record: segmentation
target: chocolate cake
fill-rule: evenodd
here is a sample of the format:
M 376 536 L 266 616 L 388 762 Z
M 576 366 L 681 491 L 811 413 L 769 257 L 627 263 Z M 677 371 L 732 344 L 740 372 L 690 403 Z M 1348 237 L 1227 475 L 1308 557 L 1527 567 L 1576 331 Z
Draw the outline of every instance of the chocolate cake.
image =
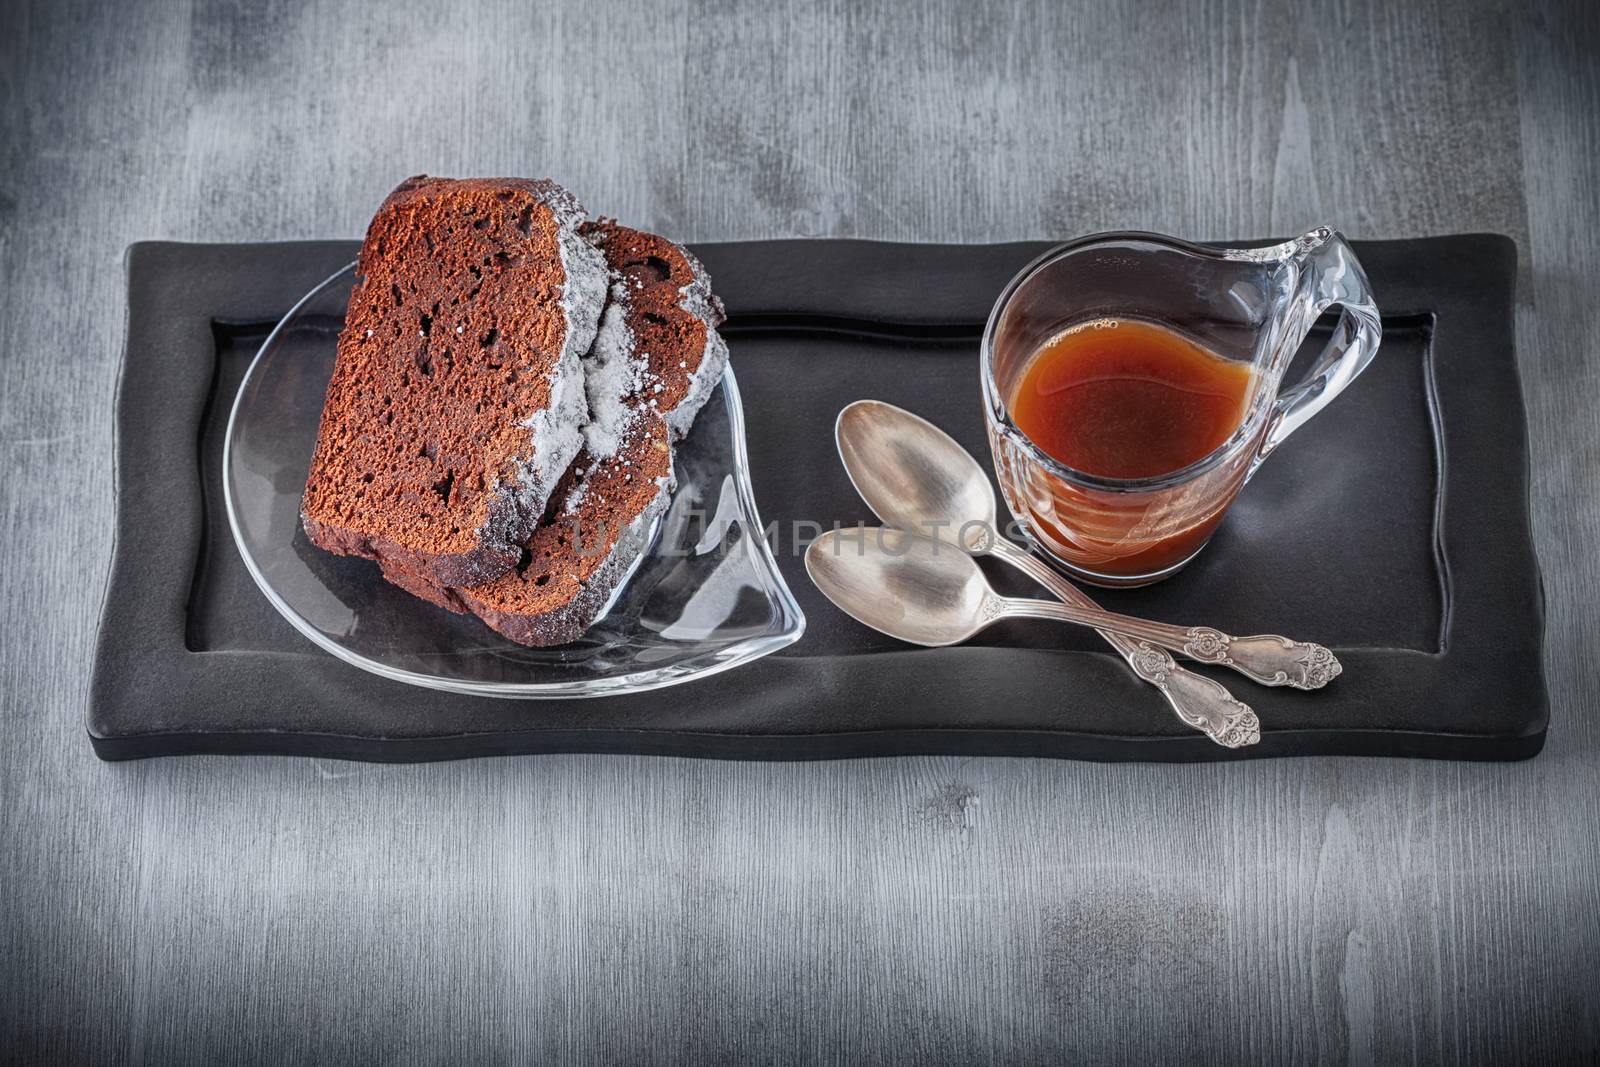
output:
M 579 451 L 587 415 L 581 357 L 592 345 L 609 281 L 603 257 L 579 232 L 585 216 L 578 201 L 554 182 L 517 179 L 434 179 L 408 178 L 386 200 L 369 225 L 327 395 L 315 454 L 302 503 L 302 520 L 310 540 L 326 550 L 378 560 L 388 576 L 413 591 L 487 583 L 515 568 L 562 475 Z
M 526 645 L 572 642 L 593 624 L 643 552 L 674 488 L 672 442 L 682 438 L 723 374 L 728 350 L 716 329 L 725 316 L 703 267 L 688 251 L 665 238 L 606 220 L 587 222 L 569 197 L 570 211 L 548 213 L 554 230 L 544 247 L 517 243 L 474 257 L 506 235 L 491 205 L 488 224 L 480 226 L 480 193 L 517 211 L 512 229 L 531 242 L 542 235 L 535 188 L 560 193 L 551 183 L 410 180 L 395 192 L 375 219 L 362 254 L 363 284 L 352 299 L 306 499 L 305 524 L 316 543 L 375 558 L 387 580 L 449 611 L 475 613 L 497 632 Z M 442 505 L 486 504 L 478 543 L 456 553 L 458 540 L 420 537 L 406 520 L 420 512 L 422 531 L 433 532 Z M 497 467 L 505 492 L 459 486 L 465 458 L 493 460 L 507 424 L 533 430 L 524 449 Z M 347 471 L 351 438 L 365 445 L 372 405 L 384 420 L 380 443 L 423 441 L 422 455 L 410 455 L 411 445 L 379 450 L 373 473 L 352 490 L 338 478 Z M 417 385 L 419 361 L 442 326 L 478 342 L 462 350 L 443 333 L 453 388 L 440 389 L 431 372 Z M 386 212 L 421 189 L 432 189 L 425 219 L 385 222 Z M 428 308 L 416 342 L 392 323 L 422 304 Z M 543 308 L 545 331 L 521 329 L 512 345 L 502 322 L 524 325 Z M 472 282 L 464 294 L 453 286 L 457 262 L 466 262 Z M 369 295 L 374 285 L 396 285 L 391 306 Z M 467 390 L 486 379 L 501 386 L 500 396 Z M 477 458 L 464 447 L 472 439 L 483 439 L 488 454 Z M 312 500 L 341 519 L 337 527 L 312 510 Z M 444 467 L 444 487 L 418 482 Z M 451 514 L 450 539 L 469 528 Z M 454 447 L 427 455 L 427 443 L 440 440 Z M 502 253 L 504 273 L 482 275 Z M 380 480 L 388 455 L 395 456 L 392 478 Z M 562 282 L 538 274 L 539 257 Z M 575 278 L 585 298 L 566 299 Z M 492 321 L 487 343 L 474 330 Z M 411 542 L 391 534 L 390 528 L 414 533 Z
M 584 428 L 585 447 L 548 520 L 536 531 L 517 570 L 490 584 L 450 592 L 495 630 L 524 645 L 549 645 L 573 641 L 591 626 L 647 545 L 656 518 L 665 511 L 674 487 L 670 441 L 682 438 L 725 370 L 728 349 L 716 329 L 725 316 L 702 265 L 684 248 L 659 236 L 603 220 L 585 227 L 585 234 L 604 252 L 613 283 L 593 348 L 584 359 L 591 420 Z

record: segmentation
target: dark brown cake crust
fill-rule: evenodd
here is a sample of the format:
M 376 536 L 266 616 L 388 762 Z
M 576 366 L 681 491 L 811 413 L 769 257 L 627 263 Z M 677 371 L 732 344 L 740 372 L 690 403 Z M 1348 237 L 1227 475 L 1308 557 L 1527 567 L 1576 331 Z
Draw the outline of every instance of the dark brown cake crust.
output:
M 577 234 L 583 209 L 554 182 L 517 179 L 444 180 L 420 177 L 404 181 L 377 211 L 366 236 L 302 507 L 303 523 L 312 542 L 330 551 L 380 560 L 390 572 L 412 572 L 442 587 L 488 582 L 514 567 L 559 478 L 579 446 L 578 426 L 584 416 L 579 356 L 592 342 L 606 283 L 599 259 Z

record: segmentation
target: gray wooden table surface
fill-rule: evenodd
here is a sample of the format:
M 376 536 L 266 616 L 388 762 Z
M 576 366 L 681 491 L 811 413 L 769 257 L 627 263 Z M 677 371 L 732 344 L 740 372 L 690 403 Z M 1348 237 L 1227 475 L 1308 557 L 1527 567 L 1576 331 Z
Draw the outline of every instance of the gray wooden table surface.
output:
M 1596 720 L 1600 582 L 1600 5 L 1084 2 L 1012 8 L 957 0 L 799 10 L 674 0 L 539 5 L 391 0 L 384 4 L 17 0 L 0 4 L 0 708 L 0 1058 L 217 1063 L 692 1060 L 1018 1061 L 1477 1062 L 1600 1056 L 1600 724 Z M 412 766 L 212 757 L 101 765 L 83 737 L 88 670 L 111 545 L 111 398 L 124 327 L 122 251 L 130 241 L 353 237 L 395 180 L 415 173 L 556 175 L 595 208 L 693 241 L 818 234 L 962 242 L 1059 237 L 1126 225 L 1203 238 L 1281 235 L 1327 220 L 1358 239 L 1494 229 L 1521 247 L 1518 343 L 1532 425 L 1534 527 L 1549 593 L 1550 742 L 1542 757 L 1518 766 L 1333 759 L 1187 767 L 944 758 L 766 765 L 607 757 L 545 757 Z

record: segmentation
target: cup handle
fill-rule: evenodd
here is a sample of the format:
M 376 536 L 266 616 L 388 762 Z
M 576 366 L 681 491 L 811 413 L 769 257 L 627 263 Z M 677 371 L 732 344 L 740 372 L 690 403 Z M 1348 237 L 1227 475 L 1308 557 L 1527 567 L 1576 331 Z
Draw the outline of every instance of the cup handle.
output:
M 1252 472 L 1278 445 L 1344 390 L 1369 365 L 1381 342 L 1382 324 L 1365 273 L 1342 234 L 1324 226 L 1297 240 L 1282 268 L 1298 271 L 1293 310 L 1287 320 L 1293 324 L 1285 333 L 1299 344 L 1319 317 L 1332 306 L 1340 306 L 1341 314 L 1333 335 L 1302 382 L 1278 396 L 1272 418 L 1252 466 Z

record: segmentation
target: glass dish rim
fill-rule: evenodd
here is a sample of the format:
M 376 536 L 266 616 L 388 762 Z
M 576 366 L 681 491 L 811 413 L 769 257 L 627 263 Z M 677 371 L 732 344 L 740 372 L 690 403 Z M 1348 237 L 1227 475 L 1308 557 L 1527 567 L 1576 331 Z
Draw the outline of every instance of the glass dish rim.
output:
M 1229 438 L 1210 453 L 1173 472 L 1139 478 L 1118 478 L 1094 475 L 1066 465 L 1044 451 L 1013 422 L 995 379 L 994 345 L 1001 314 L 1019 288 L 1040 271 L 1066 255 L 1095 244 L 1129 240 L 1164 246 L 1189 254 L 1220 260 L 1273 263 L 1304 247 L 1304 236 L 1260 248 L 1236 249 L 1207 246 L 1151 231 L 1115 230 L 1086 235 L 1054 245 L 1021 268 L 1002 289 L 990 311 L 980 344 L 980 373 L 986 417 L 992 429 L 1023 449 L 1030 459 L 1061 480 L 1086 488 L 1117 493 L 1137 493 L 1166 490 L 1197 478 L 1238 454 L 1256 438 L 1274 406 L 1268 390 L 1259 390 L 1245 419 Z M 1321 227 L 1312 234 L 1332 233 Z
M 677 685 L 738 667 L 796 643 L 805 633 L 807 620 L 779 569 L 763 531 L 750 479 L 742 400 L 731 363 L 718 384 L 726 391 L 733 448 L 733 473 L 741 520 L 750 524 L 747 534 L 755 539 L 751 559 L 767 574 L 780 614 L 780 628 L 774 632 L 744 639 L 687 661 L 613 677 L 537 683 L 487 682 L 448 678 L 400 668 L 367 657 L 334 642 L 292 608 L 270 584 L 250 552 L 236 511 L 232 467 L 236 431 L 245 393 L 282 332 L 316 298 L 348 276 L 353 277 L 357 266 L 353 260 L 310 289 L 278 320 L 250 361 L 231 403 L 221 456 L 224 505 L 234 543 L 252 580 L 278 613 L 314 645 L 340 660 L 380 677 L 426 688 L 469 695 L 522 700 L 587 699 L 643 692 Z

